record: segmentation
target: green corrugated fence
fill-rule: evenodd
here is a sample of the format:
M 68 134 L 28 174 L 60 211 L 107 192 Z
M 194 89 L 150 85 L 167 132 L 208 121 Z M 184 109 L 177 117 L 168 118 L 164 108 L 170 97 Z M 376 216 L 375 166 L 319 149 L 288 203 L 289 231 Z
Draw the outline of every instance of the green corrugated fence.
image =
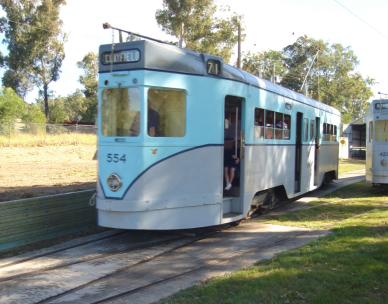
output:
M 43 240 L 51 239 L 68 234 L 74 233 L 83 229 L 96 227 L 96 208 L 88 202 L 96 190 L 86 190 L 82 191 L 34 198 L 3 202 L 0 202 L 0 251 L 5 250 Z

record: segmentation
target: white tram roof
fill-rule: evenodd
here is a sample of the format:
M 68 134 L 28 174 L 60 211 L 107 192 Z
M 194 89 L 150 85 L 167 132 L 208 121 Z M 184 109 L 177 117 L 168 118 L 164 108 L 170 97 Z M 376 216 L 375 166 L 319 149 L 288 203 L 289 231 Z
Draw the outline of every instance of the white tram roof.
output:
M 294 91 L 260 78 L 230 65 L 224 63 L 221 57 L 200 53 L 172 45 L 154 42 L 146 40 L 135 41 L 122 43 L 101 45 L 99 51 L 99 72 L 104 73 L 116 71 L 135 70 L 145 69 L 171 72 L 220 78 L 236 81 L 248 84 L 311 106 L 325 111 L 340 116 L 340 112 L 336 109 L 330 106 L 314 100 Z M 219 75 L 210 75 L 207 71 L 207 64 L 208 60 L 220 62 L 221 69 Z M 112 63 L 117 57 L 120 62 Z M 129 50 L 131 53 L 124 52 Z M 122 62 L 123 59 L 128 61 Z M 117 54 L 116 58 L 113 57 Z

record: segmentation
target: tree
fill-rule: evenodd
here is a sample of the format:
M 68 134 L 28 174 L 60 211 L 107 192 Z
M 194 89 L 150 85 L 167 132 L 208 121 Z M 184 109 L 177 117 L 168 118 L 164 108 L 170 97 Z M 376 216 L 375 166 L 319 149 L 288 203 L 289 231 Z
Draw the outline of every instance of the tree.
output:
M 64 109 L 70 122 L 77 122 L 83 119 L 85 115 L 84 115 L 87 109 L 87 99 L 80 90 L 76 90 L 76 92 L 64 98 L 63 103 L 64 101 Z
M 39 124 L 44 124 L 46 123 L 46 119 L 44 113 L 41 108 L 38 104 L 26 104 L 25 110 L 22 116 L 22 121 L 25 123 L 30 124 L 34 123 Z
M 282 52 L 273 50 L 269 50 L 261 53 L 255 53 L 249 52 L 244 56 L 243 61 L 243 69 L 248 72 L 264 79 L 271 80 L 275 82 L 275 78 L 278 77 L 282 78 L 286 72 L 286 68 Z
M 85 97 L 90 98 L 97 98 L 97 85 L 98 63 L 98 59 L 96 53 L 90 52 L 85 55 L 81 61 L 77 62 L 77 67 L 83 70 L 83 75 L 80 76 L 79 81 L 84 87 L 83 94 L 84 92 Z
M 358 61 L 356 56 L 350 47 L 344 47 L 338 43 L 330 45 L 322 40 L 318 40 L 305 36 L 301 36 L 292 44 L 287 46 L 280 52 L 270 50 L 266 52 L 256 54 L 248 53 L 248 55 L 243 61 L 245 70 L 267 79 L 271 79 L 271 66 L 275 66 L 276 74 L 282 77 L 281 85 L 296 91 L 302 92 L 311 97 L 329 105 L 336 107 L 342 114 L 344 123 L 363 116 L 368 106 L 368 99 L 373 95 L 370 86 L 375 82 L 368 77 L 364 79 L 360 73 L 356 72 Z
M 58 98 L 51 99 L 49 100 L 50 112 L 49 120 L 48 122 L 52 124 L 62 124 L 65 122 L 70 120 L 69 114 L 67 111 L 65 104 L 65 98 L 61 97 L 56 97 Z M 43 107 L 44 105 L 44 100 L 43 102 Z
M 64 56 L 64 43 L 65 37 L 61 29 L 62 23 L 59 17 L 59 10 L 61 5 L 65 4 L 65 0 L 44 0 L 40 1 L 28 0 L 0 0 L 0 4 L 6 13 L 7 18 L 2 18 L 0 24 L 5 36 L 5 41 L 8 45 L 9 54 L 5 59 L 8 69 L 3 78 L 3 83 L 9 85 L 17 91 L 23 98 L 33 85 L 37 86 L 44 98 L 45 116 L 49 117 L 49 86 L 51 82 L 58 80 L 61 66 Z
M 233 47 L 235 46 L 238 40 L 237 32 L 239 23 L 241 23 L 241 17 L 233 13 L 228 17 L 223 19 L 215 17 L 217 6 L 213 4 L 213 0 L 163 0 L 163 8 L 156 11 L 156 20 L 165 32 L 178 38 L 186 43 L 186 47 L 196 51 L 221 56 L 224 60 L 228 62 L 231 56 Z
M 77 63 L 78 67 L 83 70 L 83 75 L 80 76 L 79 81 L 84 86 L 83 92 L 86 98 L 85 105 L 86 109 L 82 115 L 82 121 L 90 123 L 94 123 L 96 119 L 97 115 L 97 88 L 98 84 L 97 80 L 98 68 L 98 58 L 96 54 L 92 52 L 90 52 L 83 57 L 82 61 Z
M 16 119 L 20 118 L 23 113 L 25 105 L 24 101 L 19 97 L 13 89 L 9 88 L 2 88 L 0 91 L 0 129 L 2 128 L 1 124 L 2 125 L 6 124 L 8 126 L 15 123 Z

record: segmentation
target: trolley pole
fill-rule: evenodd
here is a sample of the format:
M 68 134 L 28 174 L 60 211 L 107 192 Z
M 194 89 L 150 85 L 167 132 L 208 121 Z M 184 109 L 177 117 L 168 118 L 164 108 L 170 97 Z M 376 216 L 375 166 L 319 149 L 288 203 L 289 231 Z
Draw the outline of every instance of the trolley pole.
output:
M 241 24 L 239 19 L 238 24 L 238 46 L 237 63 L 237 68 L 241 68 Z

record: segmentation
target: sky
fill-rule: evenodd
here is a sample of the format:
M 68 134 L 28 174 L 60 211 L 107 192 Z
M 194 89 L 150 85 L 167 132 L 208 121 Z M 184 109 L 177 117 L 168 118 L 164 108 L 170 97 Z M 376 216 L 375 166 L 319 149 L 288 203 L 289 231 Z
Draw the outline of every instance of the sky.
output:
M 354 51 L 360 62 L 357 69 L 364 77 L 368 76 L 376 80 L 376 84 L 373 88 L 374 98 L 379 98 L 378 92 L 388 93 L 388 63 L 386 54 L 388 54 L 388 28 L 386 21 L 388 14 L 388 0 L 301 0 L 214 0 L 217 7 L 230 6 L 231 10 L 243 16 L 246 29 L 246 38 L 242 45 L 242 52 L 258 52 L 270 49 L 279 50 L 292 43 L 301 35 L 306 35 L 315 39 L 321 39 L 329 43 L 339 43 L 350 48 Z M 103 29 L 102 24 L 107 21 L 113 26 L 137 33 L 161 39 L 174 40 L 163 32 L 155 20 L 155 13 L 157 9 L 162 8 L 162 0 L 145 0 L 141 1 L 127 0 L 67 0 L 67 4 L 61 8 L 61 18 L 63 22 L 63 29 L 68 37 L 65 46 L 65 52 L 66 56 L 62 66 L 62 72 L 59 80 L 50 86 L 56 95 L 64 96 L 72 93 L 81 86 L 78 81 L 81 71 L 77 66 L 77 62 L 81 60 L 85 54 L 92 51 L 97 53 L 99 45 L 112 42 L 112 31 Z M 34 101 L 37 96 L 37 92 L 33 92 L 26 97 L 29 102 Z M 114 39 L 118 43 L 118 36 L 115 32 Z

